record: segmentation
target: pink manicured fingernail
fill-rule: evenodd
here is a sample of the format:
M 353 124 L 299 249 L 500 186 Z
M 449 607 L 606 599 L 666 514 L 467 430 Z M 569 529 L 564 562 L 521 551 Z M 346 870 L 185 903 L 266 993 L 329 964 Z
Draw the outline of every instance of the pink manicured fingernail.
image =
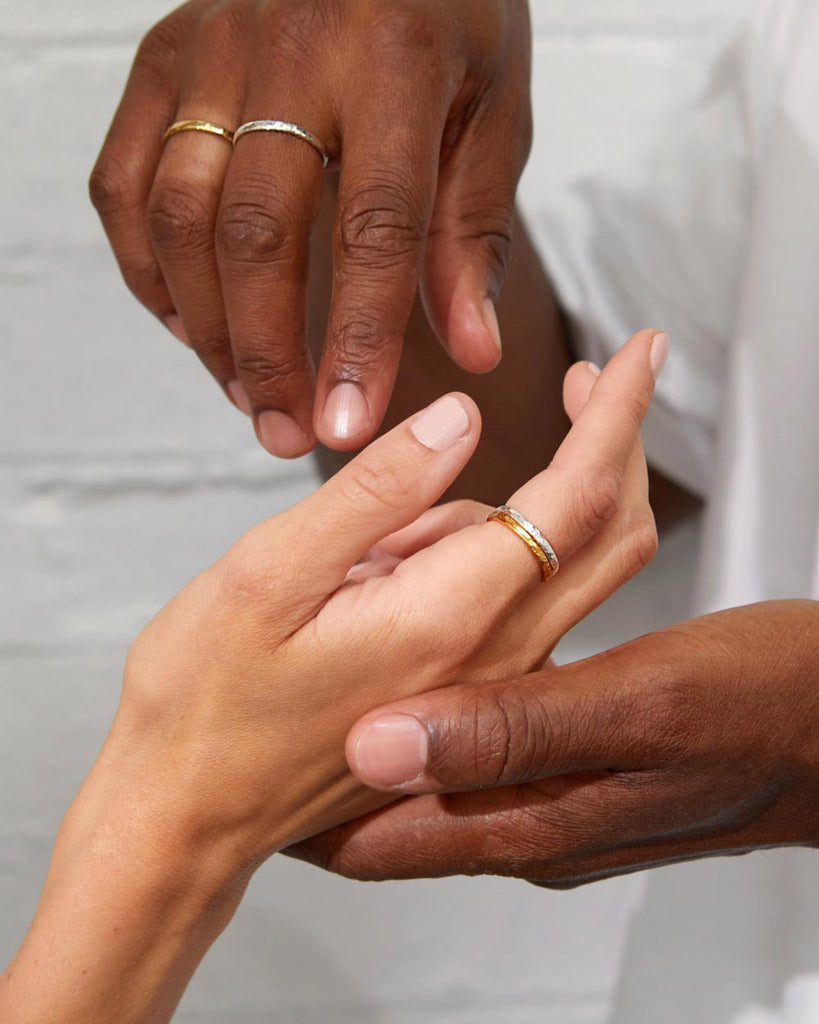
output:
M 185 330 L 181 318 L 176 314 L 172 314 L 165 317 L 162 321 L 165 325 L 178 340 L 188 347 L 192 347 Z
M 284 458 L 293 458 L 307 453 L 311 447 L 311 441 L 292 417 L 278 410 L 267 410 L 258 416 L 258 427 L 259 439 L 266 450 L 272 454 Z
M 490 298 L 485 298 L 483 302 L 483 316 L 484 322 L 497 348 L 498 352 L 502 354 L 502 345 L 499 325 L 496 308 L 494 303 Z
M 470 426 L 469 416 L 461 403 L 454 396 L 445 396 L 432 404 L 411 422 L 410 430 L 419 442 L 430 450 L 441 452 L 450 448 L 468 433 Z
M 587 362 L 587 367 L 592 374 L 595 378 L 599 377 L 602 371 L 600 367 L 596 363 L 592 362 Z
M 244 389 L 238 380 L 232 380 L 226 385 L 226 389 L 231 399 L 238 409 L 248 416 L 252 416 L 252 409 L 246 393 Z
M 370 424 L 370 412 L 365 396 L 359 387 L 351 382 L 343 382 L 334 386 L 327 396 L 322 416 L 323 433 L 341 441 L 351 439 L 363 433 Z
M 670 340 L 669 336 L 664 333 L 658 333 L 652 340 L 650 352 L 650 363 L 655 380 L 660 376 L 669 354 Z
M 417 719 L 409 715 L 395 713 L 383 715 L 365 727 L 356 741 L 354 752 L 357 767 L 364 781 L 380 786 L 396 786 L 416 780 L 425 771 L 428 748 L 428 733 Z

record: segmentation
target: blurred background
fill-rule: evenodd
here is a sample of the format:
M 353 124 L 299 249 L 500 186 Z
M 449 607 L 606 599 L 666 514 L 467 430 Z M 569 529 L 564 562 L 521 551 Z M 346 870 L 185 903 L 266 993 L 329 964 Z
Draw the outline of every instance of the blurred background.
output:
M 86 181 L 119 97 L 139 37 L 168 10 L 162 1 L 76 0 L 22 4 L 1 0 L 0 93 L 4 98 L 0 280 L 3 365 L 0 388 L 0 962 L 10 958 L 32 914 L 58 821 L 99 748 L 115 709 L 123 660 L 132 637 L 169 596 L 255 522 L 294 502 L 317 483 L 311 459 L 278 463 L 259 448 L 246 418 L 231 408 L 191 354 L 136 304 L 125 289 L 86 195 Z M 603 1024 L 613 995 L 626 926 L 641 897 L 643 878 L 626 879 L 556 895 L 517 882 L 493 879 L 358 885 L 276 857 L 260 870 L 234 922 L 205 961 L 177 1015 L 186 1024 L 288 1022 L 311 1024 L 529 1024 Z M 636 159 L 663 123 L 703 88 L 710 59 L 748 14 L 753 0 L 534 0 L 536 142 L 521 194 L 558 207 L 567 190 L 586 174 Z M 564 661 L 686 616 L 691 579 L 677 577 L 674 595 L 662 583 L 663 566 L 692 542 L 692 527 L 672 536 L 649 571 L 569 636 L 559 651 Z M 629 599 L 639 587 L 641 612 Z

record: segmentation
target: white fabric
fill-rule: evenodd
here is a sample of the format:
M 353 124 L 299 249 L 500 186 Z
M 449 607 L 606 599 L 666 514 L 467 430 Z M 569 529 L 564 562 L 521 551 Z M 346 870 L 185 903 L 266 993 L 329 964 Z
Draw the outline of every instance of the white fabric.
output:
M 694 613 L 781 597 L 819 597 L 819 0 L 774 0 L 763 5 L 751 31 L 728 50 L 715 67 L 708 91 L 686 124 L 672 123 L 651 159 L 618 180 L 600 178 L 584 182 L 560 210 L 525 209 L 560 296 L 575 321 L 582 354 L 601 362 L 639 326 L 667 328 L 674 346 L 644 435 L 650 460 L 709 499 Z M 819 859 L 810 851 L 779 851 L 738 859 L 702 862 L 649 874 L 646 898 L 628 936 L 612 1024 L 815 1024 L 819 1019 Z

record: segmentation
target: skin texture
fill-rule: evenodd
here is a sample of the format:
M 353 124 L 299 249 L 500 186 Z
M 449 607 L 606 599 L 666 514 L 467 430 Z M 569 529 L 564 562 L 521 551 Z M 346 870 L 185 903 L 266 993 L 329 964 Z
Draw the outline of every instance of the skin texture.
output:
M 396 704 L 368 715 L 352 729 L 347 746 L 349 762 L 363 780 L 393 794 L 453 794 L 414 796 L 300 846 L 296 854 L 354 878 L 373 879 L 489 873 L 522 877 L 552 888 L 567 888 L 640 869 L 690 859 L 786 845 L 819 845 L 819 602 L 782 601 L 734 609 L 679 624 L 584 661 L 485 686 L 464 685 Z M 414 781 L 389 787 L 385 771 L 378 780 L 362 772 L 362 738 L 385 711 L 411 717 L 427 735 L 427 762 L 407 771 Z
M 345 764 L 344 737 L 358 717 L 377 703 L 424 692 L 446 681 L 508 677 L 542 664 L 562 634 L 647 562 L 657 545 L 638 430 L 653 393 L 652 353 L 656 331 L 637 334 L 598 376 L 585 364 L 575 365 L 566 379 L 566 408 L 575 424 L 552 464 L 510 498 L 534 519 L 546 520 L 563 563 L 560 574 L 544 586 L 537 563 L 520 539 L 495 523 L 474 523 L 474 506 L 461 503 L 428 510 L 470 457 L 480 433 L 477 409 L 465 395 L 451 395 L 377 441 L 305 502 L 248 532 L 227 554 L 179 593 L 140 634 L 129 653 L 119 710 L 105 746 L 61 827 L 40 904 L 25 942 L 0 979 L 0 1016 L 5 1024 L 47 1020 L 53 1024 L 165 1024 L 202 956 L 230 919 L 255 868 L 274 852 L 345 821 L 363 816 L 396 798 L 362 786 Z
M 128 285 L 142 303 L 194 349 L 234 403 L 253 414 L 255 430 L 269 451 L 288 457 L 304 454 L 319 440 L 343 451 L 361 446 L 373 436 L 384 415 L 398 367 L 404 332 L 419 286 L 428 319 L 453 360 L 469 371 L 486 372 L 501 359 L 495 305 L 508 264 L 515 190 L 532 137 L 529 98 L 530 38 L 527 3 L 517 0 L 191 0 L 154 27 L 140 45 L 126 89 L 90 181 L 90 192 Z M 324 141 L 338 176 L 338 209 L 333 232 L 333 293 L 318 380 L 304 341 L 310 229 L 318 210 L 324 172 L 312 147 L 287 135 L 258 133 L 238 139 L 235 150 L 221 138 L 192 131 L 175 135 L 163 146 L 163 132 L 172 122 L 189 118 L 208 120 L 232 130 L 245 121 L 275 117 L 302 125 Z
M 513 221 L 514 248 L 505 284 L 496 307 L 504 345 L 504 358 L 495 370 L 479 377 L 460 368 L 446 355 L 429 324 L 420 299 L 416 301 L 407 326 L 399 376 L 383 424 L 387 430 L 447 389 L 469 393 L 482 410 L 483 432 L 473 457 L 444 495 L 447 500 L 478 498 L 494 507 L 552 459 L 570 426 L 561 401 L 562 380 L 573 359 L 569 328 L 522 217 L 516 211 Z M 334 183 L 327 181 L 313 235 L 309 287 L 308 345 L 316 358 L 320 355 L 331 301 L 333 272 L 331 239 L 338 205 Z M 649 467 L 650 501 L 660 533 L 695 514 L 703 506 L 697 498 L 653 468 Z M 334 451 L 319 445 L 316 452 L 322 475 L 327 479 L 349 460 L 353 453 Z

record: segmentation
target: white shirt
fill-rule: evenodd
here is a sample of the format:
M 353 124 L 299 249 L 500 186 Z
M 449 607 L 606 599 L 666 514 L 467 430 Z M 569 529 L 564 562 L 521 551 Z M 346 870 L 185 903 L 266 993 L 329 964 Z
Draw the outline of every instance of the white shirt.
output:
M 621 177 L 584 181 L 561 209 L 525 208 L 561 299 L 575 321 L 583 354 L 601 363 L 636 329 L 652 325 L 669 331 L 674 347 L 644 433 L 650 461 L 708 498 L 694 614 L 774 598 L 819 596 L 819 1 L 777 0 L 763 5 L 750 33 L 719 62 L 708 90 L 686 124 L 674 123 L 650 160 Z M 645 898 L 627 937 L 613 1024 L 815 1024 L 819 1019 L 819 861 L 811 851 L 780 851 L 739 859 L 712 860 L 650 873 Z

